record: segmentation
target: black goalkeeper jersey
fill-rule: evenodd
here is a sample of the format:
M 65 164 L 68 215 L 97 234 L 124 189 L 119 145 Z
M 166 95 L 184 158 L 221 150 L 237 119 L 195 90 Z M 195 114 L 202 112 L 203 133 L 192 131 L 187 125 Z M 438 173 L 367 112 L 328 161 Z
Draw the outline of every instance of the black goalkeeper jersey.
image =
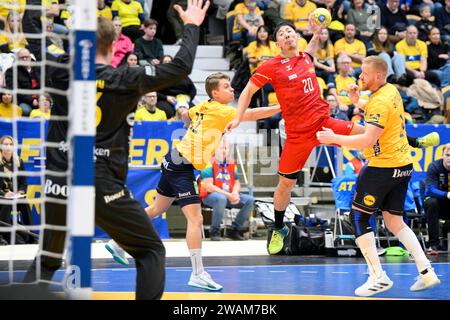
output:
M 152 91 L 157 91 L 175 84 L 188 76 L 192 69 L 199 36 L 199 27 L 190 24 L 185 26 L 184 37 L 179 51 L 171 63 L 144 67 L 125 67 L 114 68 L 109 65 L 97 64 L 96 69 L 97 97 L 97 130 L 94 156 L 96 160 L 95 173 L 97 178 L 118 180 L 124 183 L 127 175 L 128 167 L 130 124 L 130 113 L 134 112 L 141 96 Z M 67 157 L 65 145 L 67 127 L 50 125 L 48 137 L 49 141 L 58 142 L 62 145 L 59 149 L 47 150 L 48 169 L 65 170 L 67 166 Z M 51 114 L 67 114 L 67 102 L 60 101 L 60 108 L 55 107 Z

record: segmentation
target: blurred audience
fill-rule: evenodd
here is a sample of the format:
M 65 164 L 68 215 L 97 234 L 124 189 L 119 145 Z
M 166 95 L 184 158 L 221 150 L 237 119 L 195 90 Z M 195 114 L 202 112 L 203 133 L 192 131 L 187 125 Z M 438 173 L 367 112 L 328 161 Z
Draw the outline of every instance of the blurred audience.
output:
M 167 120 L 166 113 L 158 108 L 157 107 L 157 92 L 150 92 L 144 95 L 144 102 L 142 106 L 138 108 L 135 114 L 135 120 L 155 121 L 162 120 Z
M 156 38 L 155 35 L 157 31 L 157 27 L 158 23 L 156 20 L 150 19 L 143 22 L 143 29 L 145 34 L 140 38 L 135 41 L 135 51 L 138 55 L 139 59 L 139 64 L 143 65 L 150 64 L 156 65 L 160 63 L 160 59 L 164 54 L 163 44 L 160 39 Z
M 117 67 L 126 53 L 133 50 L 133 44 L 130 38 L 122 33 L 122 21 L 118 18 L 113 18 L 113 24 L 115 28 L 116 32 L 116 39 L 114 43 L 114 54 L 110 64 L 114 67 Z

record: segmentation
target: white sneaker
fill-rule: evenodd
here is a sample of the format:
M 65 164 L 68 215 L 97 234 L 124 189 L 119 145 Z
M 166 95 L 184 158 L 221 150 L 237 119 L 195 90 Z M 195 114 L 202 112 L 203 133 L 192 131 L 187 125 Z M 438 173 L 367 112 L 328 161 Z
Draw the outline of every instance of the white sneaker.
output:
M 388 290 L 393 286 L 393 283 L 389 278 L 383 270 L 383 273 L 381 277 L 377 278 L 374 276 L 369 276 L 368 280 L 361 286 L 356 289 L 355 291 L 355 295 L 364 297 L 368 297 Z
M 223 287 L 217 283 L 213 281 L 210 275 L 205 271 L 199 275 L 194 275 L 194 273 L 192 273 L 190 279 L 188 283 L 188 285 L 208 290 L 213 291 L 218 291 L 222 289 Z
M 114 260 L 123 265 L 128 265 L 129 263 L 128 258 L 127 260 L 125 252 L 114 240 L 110 240 L 109 242 L 105 244 L 105 248 L 110 252 L 114 259 Z
M 418 277 L 415 278 L 416 281 L 410 288 L 411 291 L 419 291 L 431 288 L 440 284 L 440 280 L 435 273 L 433 268 L 429 268 L 425 270 L 426 273 L 424 274 L 421 272 Z

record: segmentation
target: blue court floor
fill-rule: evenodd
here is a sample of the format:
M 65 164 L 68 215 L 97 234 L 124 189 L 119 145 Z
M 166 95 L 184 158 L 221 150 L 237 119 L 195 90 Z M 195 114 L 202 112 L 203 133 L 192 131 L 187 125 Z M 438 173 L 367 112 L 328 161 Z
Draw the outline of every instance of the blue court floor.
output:
M 252 296 L 263 295 L 268 299 L 289 295 L 297 299 L 302 299 L 302 296 L 312 296 L 316 299 L 331 298 L 354 298 L 354 289 L 363 283 L 367 277 L 367 267 L 360 258 L 361 263 L 338 263 L 326 264 L 326 258 L 323 264 L 269 265 L 243 265 L 210 266 L 206 268 L 215 281 L 223 285 L 224 289 L 219 293 L 206 291 L 188 286 L 187 284 L 192 268 L 184 266 L 180 267 L 172 266 L 167 267 L 165 291 L 169 293 L 203 293 L 202 297 L 220 294 L 244 294 Z M 450 300 L 450 262 L 432 263 L 441 281 L 441 285 L 426 291 L 418 292 L 410 292 L 409 289 L 418 273 L 414 263 L 403 262 L 401 263 L 383 263 L 384 267 L 394 284 L 393 288 L 386 292 L 375 296 L 377 298 Z M 109 268 L 94 268 L 92 274 L 93 288 L 96 293 L 126 293 L 130 295 L 134 292 L 136 271 L 132 268 L 116 266 Z M 7 278 L 7 272 L 3 271 L 0 274 L 0 282 L 4 283 Z M 16 281 L 23 277 L 24 271 L 15 271 Z M 62 278 L 63 272 L 59 270 L 54 280 Z

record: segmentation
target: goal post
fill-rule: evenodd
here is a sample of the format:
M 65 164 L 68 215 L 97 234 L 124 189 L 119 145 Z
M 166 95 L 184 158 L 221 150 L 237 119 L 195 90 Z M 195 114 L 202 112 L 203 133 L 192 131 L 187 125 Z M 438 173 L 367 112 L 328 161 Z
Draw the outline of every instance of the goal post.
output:
M 71 173 L 70 184 L 70 191 L 68 201 L 68 224 L 70 235 L 70 242 L 67 258 L 71 260 L 67 275 L 70 281 L 66 282 L 68 294 L 73 298 L 89 299 L 92 291 L 91 276 L 91 244 L 95 229 L 94 215 L 95 209 L 95 196 L 94 153 L 96 129 L 95 124 L 96 96 L 96 79 L 95 62 L 97 15 L 97 2 L 90 0 L 72 0 L 74 19 L 71 57 L 73 61 L 73 68 L 69 97 L 69 119 L 70 117 L 69 133 L 72 149 L 69 155 L 69 168 Z

